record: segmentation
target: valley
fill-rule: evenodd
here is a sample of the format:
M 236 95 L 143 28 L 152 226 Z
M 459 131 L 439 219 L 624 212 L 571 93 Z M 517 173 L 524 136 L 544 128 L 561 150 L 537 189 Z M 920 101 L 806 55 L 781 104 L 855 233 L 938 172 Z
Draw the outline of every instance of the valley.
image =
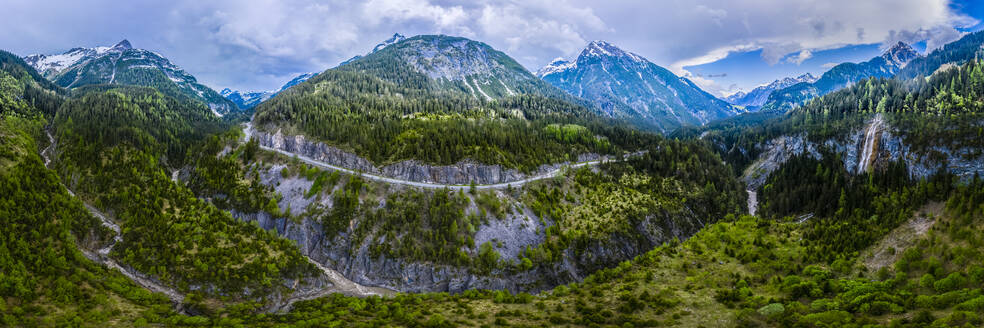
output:
M 735 36 L 721 58 L 703 64 L 667 60 L 667 55 L 631 38 L 615 38 L 646 57 L 601 40 L 589 41 L 573 30 L 564 55 L 533 73 L 528 68 L 542 53 L 559 53 L 550 38 L 531 53 L 520 40 L 505 42 L 480 30 L 459 30 L 468 37 L 441 34 L 399 35 L 371 44 L 335 25 L 340 39 L 323 44 L 314 70 L 303 43 L 270 46 L 239 38 L 236 49 L 218 48 L 235 27 L 209 26 L 217 32 L 194 52 L 161 46 L 182 35 L 178 32 L 141 40 L 144 50 L 127 42 L 62 50 L 42 46 L 27 57 L 0 50 L 0 327 L 984 327 L 984 59 L 984 31 L 961 31 L 939 46 L 925 39 L 850 43 L 779 51 Z M 732 80 L 720 68 L 747 73 L 750 58 L 768 63 L 751 90 L 713 84 Z M 384 15 L 365 26 L 388 26 L 394 18 Z M 599 25 L 597 34 L 619 36 L 618 31 Z M 201 64 L 219 53 L 227 62 Z M 269 52 L 264 58 L 247 57 L 260 48 Z

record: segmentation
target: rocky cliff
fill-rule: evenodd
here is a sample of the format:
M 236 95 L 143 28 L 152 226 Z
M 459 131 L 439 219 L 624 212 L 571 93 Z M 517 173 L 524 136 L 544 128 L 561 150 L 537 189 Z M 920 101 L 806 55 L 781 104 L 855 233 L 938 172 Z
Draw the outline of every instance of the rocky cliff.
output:
M 901 161 L 906 162 L 910 176 L 914 178 L 925 178 L 941 170 L 946 170 L 962 178 L 971 178 L 975 173 L 984 175 L 984 159 L 979 150 L 961 146 L 939 145 L 918 151 L 905 142 L 904 132 L 888 124 L 881 115 L 876 115 L 861 128 L 841 137 L 826 139 L 819 143 L 811 140 L 804 134 L 780 136 L 759 145 L 763 151 L 756 161 L 745 170 L 742 178 L 752 191 L 763 185 L 769 175 L 792 156 L 806 153 L 815 158 L 821 157 L 819 149 L 824 148 L 840 155 L 846 170 L 853 173 L 860 173 L 874 169 L 888 162 Z
M 465 160 L 454 165 L 440 166 L 429 165 L 415 160 L 407 160 L 381 167 L 376 166 L 368 160 L 352 153 L 309 139 L 302 135 L 291 136 L 283 134 L 279 129 L 273 134 L 259 130 L 252 131 L 252 135 L 261 145 L 301 155 L 329 164 L 367 173 L 408 181 L 458 185 L 477 184 L 490 184 L 505 183 L 545 174 L 570 163 L 565 162 L 540 166 L 536 171 L 524 174 L 514 169 L 508 169 L 498 165 L 482 164 Z M 595 154 L 583 154 L 578 157 L 577 162 L 597 160 L 602 156 Z
M 704 224 L 691 216 L 674 217 L 665 213 L 654 213 L 641 222 L 633 235 L 621 235 L 589 245 L 579 252 L 568 249 L 560 261 L 528 271 L 501 269 L 488 274 L 477 274 L 469 268 L 369 254 L 369 245 L 377 238 L 371 235 L 357 241 L 356 231 L 365 218 L 357 217 L 342 231 L 328 235 L 316 217 L 306 217 L 306 212 L 291 218 L 275 217 L 265 212 L 245 213 L 233 211 L 235 217 L 248 222 L 255 222 L 264 229 L 276 232 L 283 237 L 295 241 L 302 254 L 323 265 L 336 271 L 352 282 L 366 286 L 382 287 L 401 292 L 460 292 L 470 289 L 486 289 L 534 292 L 551 288 L 558 285 L 578 281 L 595 270 L 614 266 L 675 238 L 685 239 L 698 231 Z M 554 223 L 547 219 L 542 220 L 520 203 L 515 203 L 519 208 L 499 219 L 488 213 L 484 224 L 477 227 L 474 236 L 475 246 L 490 241 L 497 245 L 496 250 L 504 261 L 515 262 L 527 246 L 534 247 L 544 242 L 544 230 Z M 301 209 L 318 207 L 331 208 L 332 198 L 305 197 L 311 182 L 297 177 L 284 177 L 280 173 L 284 165 L 272 165 L 261 172 L 260 181 L 272 187 L 283 196 L 279 204 L 281 208 Z M 389 185 L 385 192 L 397 192 L 408 187 Z M 474 204 L 466 210 L 465 215 L 480 215 Z M 380 202 L 372 205 L 382 206 L 382 201 L 368 198 L 362 202 Z M 499 199 L 510 199 L 501 191 L 497 191 Z M 476 249 L 462 249 L 473 255 Z

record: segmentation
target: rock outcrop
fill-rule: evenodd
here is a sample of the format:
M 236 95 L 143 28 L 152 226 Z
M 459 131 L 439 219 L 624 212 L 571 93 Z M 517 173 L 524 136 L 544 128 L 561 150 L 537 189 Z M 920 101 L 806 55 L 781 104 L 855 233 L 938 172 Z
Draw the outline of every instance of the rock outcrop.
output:
M 364 286 L 381 287 L 402 292 L 462 292 L 469 289 L 487 289 L 534 292 L 577 281 L 596 270 L 614 266 L 674 239 L 686 239 L 702 227 L 703 223 L 691 216 L 674 217 L 664 213 L 655 213 L 638 224 L 633 235 L 621 235 L 589 245 L 579 252 L 568 249 L 560 261 L 528 271 L 499 270 L 489 274 L 477 274 L 470 268 L 370 254 L 368 246 L 374 241 L 369 237 L 364 240 L 356 240 L 356 231 L 363 218 L 356 218 L 342 231 L 329 235 L 317 218 L 304 217 L 304 212 L 293 218 L 279 218 L 265 212 L 247 213 L 232 211 L 233 216 L 243 221 L 254 222 L 264 229 L 277 232 L 280 236 L 295 241 L 301 253 L 326 267 L 334 270 L 353 282 Z M 485 223 L 477 227 L 474 237 L 476 246 L 492 241 L 502 260 L 515 263 L 527 246 L 536 247 L 545 241 L 544 231 L 554 222 L 539 219 L 529 208 L 519 207 L 499 218 L 489 215 Z M 306 197 L 305 193 L 311 183 L 306 180 L 280 176 L 281 165 L 274 165 L 260 172 L 260 182 L 272 187 L 283 196 L 279 204 L 282 210 L 289 205 L 298 212 L 310 206 L 331 207 L 331 198 Z M 471 205 L 464 214 L 476 214 L 479 210 Z M 386 192 L 396 192 L 405 187 L 391 186 Z M 496 191 L 501 199 L 508 199 L 501 191 Z M 473 254 L 475 249 L 462 249 Z
M 821 143 L 809 140 L 805 134 L 783 136 L 770 140 L 759 146 L 763 151 L 756 161 L 745 170 L 742 178 L 750 189 L 754 190 L 763 185 L 770 174 L 793 156 L 805 153 L 814 158 L 820 158 L 821 154 L 819 150 L 823 148 L 840 155 L 846 171 L 859 174 L 890 162 L 905 161 L 910 177 L 917 179 L 925 178 L 941 170 L 946 170 L 963 179 L 970 179 L 976 174 L 984 174 L 984 158 L 980 150 L 964 146 L 938 145 L 923 149 L 916 149 L 905 142 L 902 132 L 892 127 L 878 115 L 862 127 L 845 136 L 825 140 Z
M 453 165 L 440 166 L 430 165 L 414 160 L 407 160 L 382 167 L 378 167 L 368 160 L 352 153 L 309 139 L 302 135 L 291 136 L 283 134 L 280 130 L 272 134 L 259 129 L 252 131 L 252 136 L 263 146 L 298 154 L 325 163 L 363 172 L 407 181 L 435 183 L 455 185 L 508 183 L 548 173 L 570 163 L 566 162 L 540 166 L 535 172 L 524 173 L 497 165 L 482 164 L 467 160 Z M 576 161 L 581 162 L 602 159 L 599 154 L 581 154 Z

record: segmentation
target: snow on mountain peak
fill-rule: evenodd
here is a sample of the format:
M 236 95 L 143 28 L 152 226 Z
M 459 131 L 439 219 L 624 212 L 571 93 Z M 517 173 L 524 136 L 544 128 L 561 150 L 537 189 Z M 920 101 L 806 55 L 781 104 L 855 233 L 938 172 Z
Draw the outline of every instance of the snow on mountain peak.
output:
M 124 39 L 112 47 L 112 49 L 123 50 L 133 49 L 132 48 L 132 46 L 128 40 Z
M 629 59 L 634 62 L 643 63 L 647 62 L 644 58 L 636 54 L 626 51 L 625 51 L 614 45 L 605 41 L 596 40 L 589 43 L 585 49 L 580 54 L 578 58 L 586 57 L 613 57 L 617 58 L 624 57 Z
M 882 55 L 882 58 L 900 68 L 913 59 L 920 55 L 909 45 L 903 42 L 899 41 Z
M 581 55 L 596 56 L 618 56 L 624 54 L 624 51 L 613 45 L 607 42 L 599 40 L 596 40 L 589 43 L 587 47 L 582 51 Z
M 625 58 L 630 61 L 642 64 L 649 63 L 646 59 L 638 55 L 631 52 L 625 51 L 610 43 L 600 40 L 596 40 L 591 42 L 583 49 L 575 60 L 571 61 L 567 60 L 562 57 L 558 57 L 542 68 L 535 73 L 541 78 L 547 75 L 572 69 L 577 67 L 579 61 L 591 58 Z
M 559 72 L 562 72 L 572 68 L 576 67 L 576 63 L 566 60 L 562 57 L 558 57 L 553 60 L 547 65 L 542 68 L 536 72 L 536 75 L 541 78 L 547 75 Z
M 406 39 L 406 37 L 398 33 L 394 33 L 394 35 L 390 38 L 376 45 L 371 52 L 376 52 L 385 48 L 390 45 L 400 42 Z

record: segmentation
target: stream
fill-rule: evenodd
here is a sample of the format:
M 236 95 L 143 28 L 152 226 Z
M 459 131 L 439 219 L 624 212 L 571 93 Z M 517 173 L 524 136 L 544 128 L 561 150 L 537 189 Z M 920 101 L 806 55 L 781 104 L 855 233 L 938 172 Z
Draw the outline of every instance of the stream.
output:
M 107 215 L 88 203 L 83 202 L 84 207 L 94 216 L 100 220 L 101 224 L 115 233 L 112 242 L 94 252 L 79 246 L 83 254 L 92 261 L 100 263 L 111 269 L 115 269 L 137 284 L 153 292 L 164 293 L 175 305 L 178 312 L 185 313 L 183 307 L 184 295 L 176 290 L 161 283 L 155 279 L 128 266 L 122 265 L 109 256 L 113 246 L 121 241 L 121 227 Z M 274 304 L 269 310 L 278 312 L 288 310 L 292 307 L 295 302 L 312 299 L 328 295 L 332 293 L 340 293 L 350 296 L 364 297 L 373 295 L 384 296 L 393 295 L 397 292 L 385 288 L 364 286 L 356 283 L 346 278 L 341 274 L 304 255 L 306 259 L 318 268 L 333 285 L 330 287 L 307 293 L 295 293 L 278 304 Z M 56 146 L 55 140 L 50 131 L 45 131 L 50 144 L 41 153 L 45 167 L 50 167 L 52 154 Z M 72 197 L 77 197 L 75 193 L 66 186 L 61 184 Z M 176 183 L 179 171 L 175 170 L 172 174 L 172 178 Z

